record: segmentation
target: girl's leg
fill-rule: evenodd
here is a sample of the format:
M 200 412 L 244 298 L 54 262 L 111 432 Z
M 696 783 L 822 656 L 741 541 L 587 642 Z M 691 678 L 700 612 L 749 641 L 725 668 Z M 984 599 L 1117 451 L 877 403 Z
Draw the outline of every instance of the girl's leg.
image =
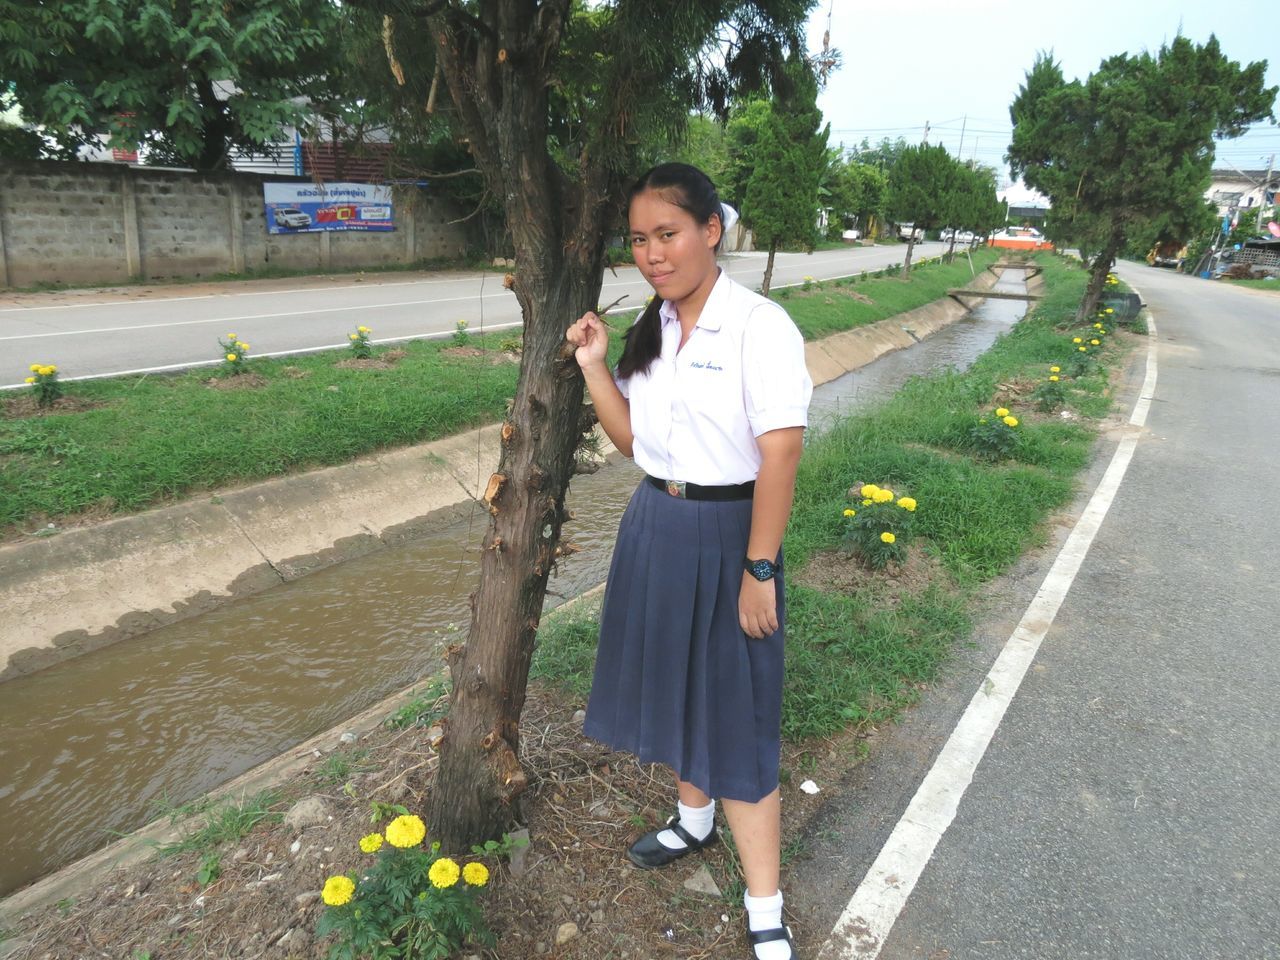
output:
M 778 892 L 780 865 L 780 791 L 776 789 L 755 804 L 726 799 L 721 800 L 740 857 L 748 893 L 755 897 L 772 896 Z
M 740 858 L 747 887 L 744 905 L 747 909 L 749 929 L 754 932 L 779 931 L 782 927 L 782 898 L 779 888 L 780 858 L 780 791 L 776 789 L 755 804 L 726 799 L 722 801 Z M 759 960 L 792 960 L 789 936 L 777 932 L 776 938 L 753 946 L 753 955 Z

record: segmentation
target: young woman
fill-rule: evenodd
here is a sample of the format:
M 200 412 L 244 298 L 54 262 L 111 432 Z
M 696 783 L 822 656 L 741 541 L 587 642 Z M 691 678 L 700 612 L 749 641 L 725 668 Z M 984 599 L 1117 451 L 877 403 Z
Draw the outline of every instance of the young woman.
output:
M 791 506 L 812 384 L 805 366 L 802 338 L 782 307 L 734 283 L 715 262 L 728 215 L 707 175 L 689 165 L 670 163 L 646 172 L 629 191 L 630 238 L 636 264 L 656 294 L 629 332 L 616 375 L 606 367 L 607 329 L 595 313 L 586 313 L 567 331 L 602 426 L 616 447 L 647 472 L 622 517 L 605 595 L 598 655 L 584 732 L 595 739 L 674 769 L 679 799 L 677 816 L 629 847 L 628 857 L 640 867 L 661 867 L 715 842 L 715 798 L 721 799 L 744 867 L 749 935 L 755 960 L 791 960 L 791 935 L 781 921 L 779 766 L 783 660 L 784 591 L 780 548 Z

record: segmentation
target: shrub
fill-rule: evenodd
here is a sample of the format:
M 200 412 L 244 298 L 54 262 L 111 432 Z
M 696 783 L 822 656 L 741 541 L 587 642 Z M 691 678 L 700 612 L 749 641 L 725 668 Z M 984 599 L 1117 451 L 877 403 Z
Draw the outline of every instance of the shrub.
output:
M 970 428 L 969 435 L 972 446 L 979 455 L 991 459 L 1003 459 L 1011 456 L 1021 447 L 1022 437 L 1017 431 L 1021 423 L 1004 407 L 996 409 L 992 416 L 980 418 L 977 424 Z
M 906 557 L 906 547 L 910 540 L 917 502 L 909 496 L 897 497 L 891 489 L 873 484 L 860 484 L 851 489 L 851 493 L 861 497 L 856 506 L 844 509 L 842 513 L 844 526 L 843 545 L 845 550 L 857 556 L 872 569 L 882 569 L 891 561 L 900 563 Z
M 38 406 L 43 407 L 49 407 L 64 394 L 58 378 L 58 369 L 56 365 L 32 364 L 29 368 L 32 375 L 25 378 L 25 382 L 32 387 Z
M 247 360 L 246 356 L 249 350 L 249 344 L 240 341 L 234 333 L 228 333 L 226 340 L 218 340 L 223 352 L 223 366 L 233 375 L 238 375 L 247 371 Z
M 358 326 L 355 332 L 349 334 L 350 347 L 355 358 L 360 359 L 369 359 L 372 355 L 372 349 L 369 339 L 371 329 L 366 326 Z

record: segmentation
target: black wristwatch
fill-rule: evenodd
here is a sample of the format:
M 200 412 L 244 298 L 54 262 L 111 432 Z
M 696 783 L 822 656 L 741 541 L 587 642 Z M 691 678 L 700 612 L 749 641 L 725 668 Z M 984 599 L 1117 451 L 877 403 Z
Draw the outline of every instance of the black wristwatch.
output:
M 781 566 L 766 559 L 753 560 L 748 557 L 744 561 L 744 569 L 759 581 L 764 582 L 773 578 Z

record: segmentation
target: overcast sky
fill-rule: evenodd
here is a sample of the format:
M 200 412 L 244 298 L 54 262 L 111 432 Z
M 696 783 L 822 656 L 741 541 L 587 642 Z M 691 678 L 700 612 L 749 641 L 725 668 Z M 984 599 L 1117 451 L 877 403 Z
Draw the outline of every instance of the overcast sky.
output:
M 1155 51 L 1179 32 L 1200 44 L 1216 33 L 1225 55 L 1242 64 L 1268 59 L 1267 86 L 1280 85 L 1280 4 L 1272 0 L 1241 0 L 1231 3 L 1154 2 L 1150 0 L 1076 0 L 1057 2 L 1022 0 L 820 0 L 810 22 L 809 49 L 819 49 L 830 12 L 831 44 L 842 52 L 843 64 L 818 100 L 831 128 L 831 143 L 857 144 L 862 138 L 903 137 L 918 144 L 929 122 L 929 140 L 1008 173 L 1002 158 L 1011 135 L 1008 109 L 1039 50 L 1051 50 L 1067 78 L 1085 78 L 1108 56 L 1123 52 Z M 1216 166 L 1234 165 L 1249 170 L 1266 169 L 1268 155 L 1280 153 L 1280 128 L 1269 123 L 1257 126 L 1244 137 L 1218 145 Z

